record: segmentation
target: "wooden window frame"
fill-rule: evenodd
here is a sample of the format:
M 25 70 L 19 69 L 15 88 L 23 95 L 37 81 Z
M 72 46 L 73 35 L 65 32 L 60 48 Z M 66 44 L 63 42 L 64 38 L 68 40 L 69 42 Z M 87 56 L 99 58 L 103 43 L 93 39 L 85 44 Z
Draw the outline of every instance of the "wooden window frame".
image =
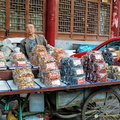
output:
M 70 27 L 71 28 L 70 31 L 71 29 L 70 33 L 60 32 L 59 33 L 57 28 L 56 39 L 61 40 L 69 40 L 84 41 L 103 41 L 107 40 L 111 38 L 111 23 L 112 15 L 111 17 L 112 13 L 112 0 L 111 0 L 107 3 L 103 2 L 105 3 L 102 2 L 102 0 L 93 0 L 95 1 L 91 0 L 85 0 L 86 2 L 86 10 L 85 25 L 85 33 L 73 33 L 73 21 L 74 23 L 73 19 L 75 18 L 73 18 L 74 14 L 73 16 L 74 12 L 74 0 L 71 0 L 71 4 L 72 2 L 71 6 L 72 10 L 71 8 L 71 23 L 72 23 Z M 86 17 L 87 19 L 88 7 L 88 2 L 93 2 L 98 3 L 98 21 L 99 19 L 98 24 L 98 31 L 97 35 L 91 34 L 87 34 L 87 21 Z M 101 3 L 103 4 L 104 4 L 110 5 L 110 15 L 109 17 L 111 18 L 109 22 L 109 34 L 107 35 L 100 35 L 100 21 L 99 23 L 100 19 L 100 14 L 99 16 L 100 11 L 100 7 Z M 58 8 L 57 19 L 59 15 L 59 0 L 58 1 Z M 58 21 L 57 23 L 56 23 L 58 27 L 59 25 Z
M 26 35 L 25 31 L 26 30 L 22 31 L 17 30 L 19 31 L 11 31 L 10 28 L 10 0 L 6 0 L 6 22 L 5 20 L 6 24 L 5 30 L 0 30 L 0 36 L 1 34 L 0 39 L 1 40 L 2 40 L 9 37 L 25 37 Z M 45 13 L 46 9 L 46 0 L 43 0 L 43 7 L 44 5 L 43 10 L 43 31 L 41 32 L 36 32 L 36 33 L 45 35 L 45 31 L 46 25 L 45 27 L 46 15 L 46 11 Z M 29 0 L 25 0 L 26 3 L 24 4 L 26 4 L 25 9 L 25 24 L 27 24 L 29 20 Z M 7 29 L 9 33 L 6 35 L 6 33 Z

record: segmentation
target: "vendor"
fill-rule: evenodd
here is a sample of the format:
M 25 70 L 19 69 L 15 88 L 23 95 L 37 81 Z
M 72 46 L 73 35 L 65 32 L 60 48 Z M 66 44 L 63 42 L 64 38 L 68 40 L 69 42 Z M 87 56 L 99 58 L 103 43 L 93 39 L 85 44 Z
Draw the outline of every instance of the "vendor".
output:
M 20 46 L 20 51 L 25 54 L 25 55 L 29 60 L 30 56 L 30 51 L 31 53 L 33 48 L 36 44 L 43 45 L 45 46 L 48 53 L 49 53 L 52 48 L 53 47 L 48 44 L 47 45 L 47 41 L 43 35 L 35 34 L 36 29 L 35 28 L 34 24 L 30 23 L 29 22 L 26 26 L 26 29 L 27 37 L 21 41 Z

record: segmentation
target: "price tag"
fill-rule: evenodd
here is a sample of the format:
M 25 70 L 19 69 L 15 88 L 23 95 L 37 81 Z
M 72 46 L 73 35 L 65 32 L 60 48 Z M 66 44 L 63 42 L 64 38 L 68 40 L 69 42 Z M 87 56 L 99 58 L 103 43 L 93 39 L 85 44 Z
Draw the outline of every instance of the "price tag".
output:
M 46 69 L 55 69 L 55 63 L 49 63 L 47 64 L 46 65 Z
M 85 78 L 82 78 L 78 79 L 78 84 L 84 84 L 85 82 Z
M 58 72 L 56 72 L 48 74 L 50 75 L 50 79 L 55 79 L 59 77 L 59 76 Z
M 77 70 L 76 71 L 77 75 L 79 75 L 84 74 L 84 73 L 83 69 L 79 69 Z
M 5 67 L 5 63 L 4 62 L 0 62 L 0 67 Z
M 52 86 L 59 86 L 60 84 L 60 80 L 53 80 L 52 82 Z
M 75 60 L 74 59 L 73 64 L 76 66 L 81 64 L 81 61 L 79 60 Z
M 95 54 L 95 57 L 98 61 L 98 59 L 102 59 L 102 55 L 101 54 L 97 54 L 96 56 Z
M 0 52 L 0 58 L 4 58 L 4 56 L 3 52 Z

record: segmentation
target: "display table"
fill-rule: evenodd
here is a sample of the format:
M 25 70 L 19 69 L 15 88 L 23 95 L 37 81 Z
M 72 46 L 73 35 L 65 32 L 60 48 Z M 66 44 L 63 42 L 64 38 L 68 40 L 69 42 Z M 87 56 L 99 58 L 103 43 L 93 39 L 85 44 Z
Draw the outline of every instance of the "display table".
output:
M 75 89 L 88 88 L 99 87 L 104 86 L 108 86 L 119 85 L 120 83 L 120 81 L 111 81 L 113 82 L 108 82 L 94 83 L 90 83 L 92 84 L 88 83 L 79 85 L 65 85 L 64 83 L 60 86 L 54 87 L 50 87 L 46 86 L 41 83 L 39 83 L 37 82 L 38 87 L 25 89 L 17 89 L 17 88 L 15 89 L 10 86 L 10 89 L 8 90 L 2 90 L 0 91 L 0 95 L 6 95 L 21 94 L 25 93 L 40 92 L 44 92 L 55 91 L 66 90 Z M 39 80 L 38 78 L 37 81 Z
M 39 72 L 37 68 L 32 68 L 32 71 L 35 77 L 34 81 L 35 83 L 35 88 L 22 89 L 18 89 L 13 83 L 12 74 L 12 70 L 1 70 L 0 73 L 1 80 L 0 81 L 0 96 L 2 97 L 6 97 L 6 100 L 5 107 L 4 107 L 6 111 L 9 110 L 9 105 L 6 103 L 10 103 L 9 99 L 13 100 L 15 97 L 19 104 L 19 112 L 18 114 L 19 120 L 22 120 L 22 107 L 21 102 L 20 98 L 21 100 L 20 94 L 25 94 L 27 93 L 26 101 L 28 98 L 30 97 L 28 97 L 30 93 L 37 92 L 45 92 L 47 93 L 52 92 L 67 91 L 72 90 L 76 90 L 80 91 L 82 88 L 82 90 L 84 89 L 83 93 L 88 90 L 88 92 L 90 87 L 93 90 L 91 91 L 95 91 L 96 88 L 102 89 L 103 88 L 110 88 L 118 86 L 118 88 L 120 84 L 120 80 L 116 81 L 114 80 L 110 80 L 106 82 L 102 82 L 94 83 L 86 82 L 85 84 L 75 85 L 68 85 L 61 82 L 61 86 L 51 87 L 46 86 L 40 82 L 40 78 L 38 78 L 38 72 Z M 86 100 L 84 100 L 83 105 L 85 101 Z M 119 95 L 119 90 L 118 93 Z M 25 102 L 24 104 L 26 104 Z

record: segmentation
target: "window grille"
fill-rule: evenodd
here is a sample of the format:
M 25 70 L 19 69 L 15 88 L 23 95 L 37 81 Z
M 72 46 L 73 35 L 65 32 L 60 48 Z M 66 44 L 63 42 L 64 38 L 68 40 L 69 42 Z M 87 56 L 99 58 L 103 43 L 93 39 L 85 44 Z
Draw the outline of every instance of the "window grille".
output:
M 43 31 L 43 0 L 30 0 L 29 13 L 29 22 L 31 22 L 35 25 L 36 29 L 36 31 L 40 32 Z
M 58 19 L 59 21 L 58 25 L 59 23 L 58 27 L 58 31 L 61 32 L 70 32 L 70 28 L 71 18 L 71 0 L 59 0 L 59 18 Z
M 88 2 L 88 11 L 87 24 L 87 33 L 90 34 L 97 34 L 98 32 L 98 3 L 90 2 Z
M 15 31 L 19 30 L 20 31 L 24 31 L 25 29 L 25 0 L 11 0 L 10 3 L 10 30 L 15 30 Z
M 0 29 L 2 30 L 6 29 L 5 28 L 6 23 L 5 25 L 6 18 L 6 1 L 4 0 L 0 0 Z
M 73 32 L 76 33 L 85 33 L 85 21 L 86 7 L 86 1 L 82 0 L 75 0 L 74 3 L 74 23 Z
M 109 33 L 109 26 L 110 22 L 109 24 L 110 16 L 110 5 L 105 4 L 101 4 L 100 9 L 100 34 L 103 35 L 108 35 Z

